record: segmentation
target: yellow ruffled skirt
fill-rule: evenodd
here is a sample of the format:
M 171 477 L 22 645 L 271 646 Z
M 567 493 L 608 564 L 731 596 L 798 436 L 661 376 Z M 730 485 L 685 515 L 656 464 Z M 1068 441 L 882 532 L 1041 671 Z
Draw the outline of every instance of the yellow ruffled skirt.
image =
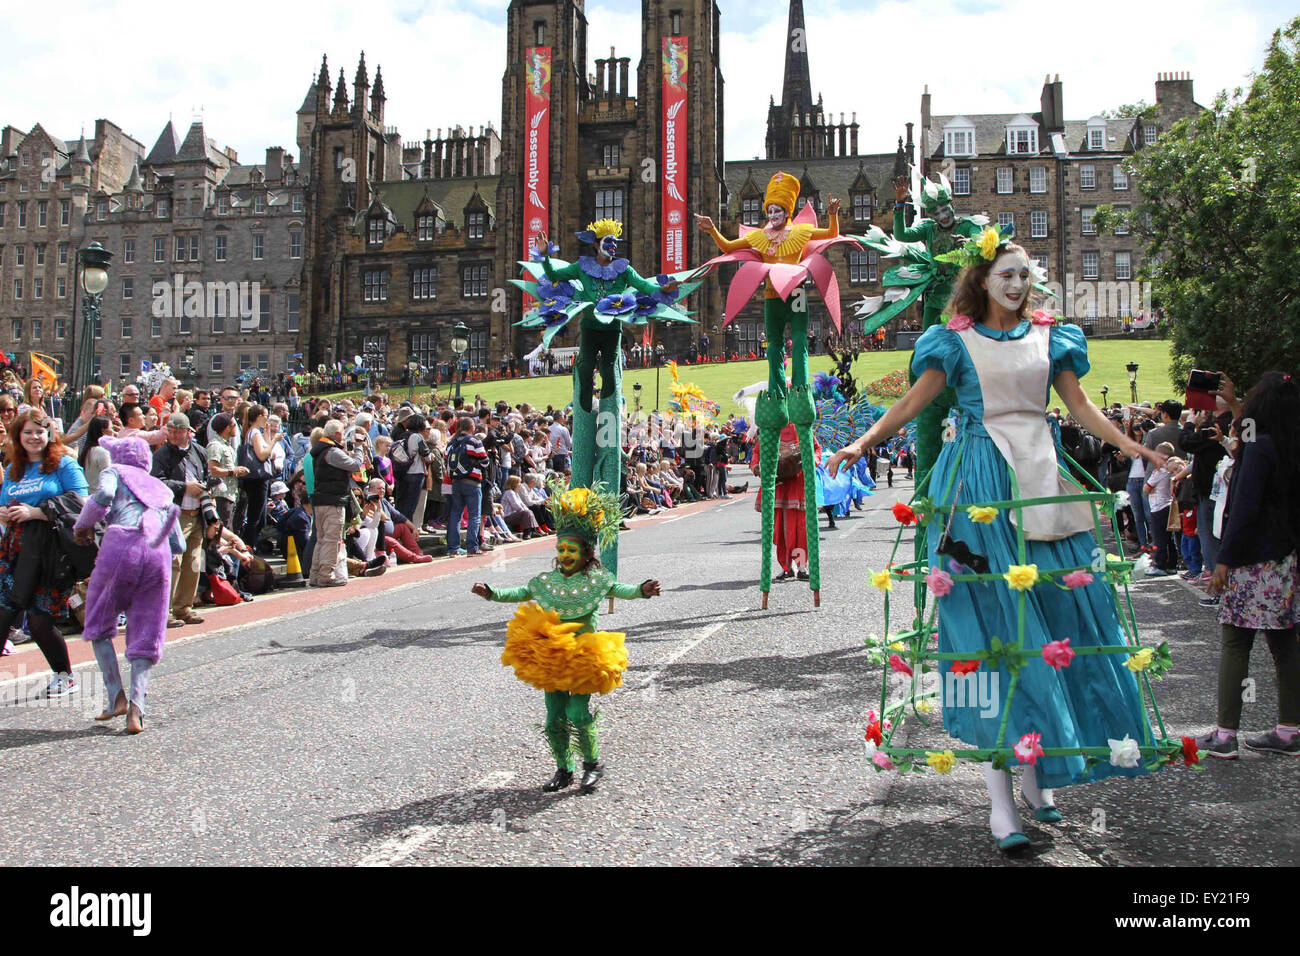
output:
M 507 626 L 507 639 L 501 660 L 504 665 L 513 667 L 518 679 L 543 691 L 561 691 L 577 694 L 606 694 L 621 685 L 623 673 L 629 665 L 623 633 L 598 631 L 576 634 L 581 625 L 576 622 L 564 623 L 554 611 L 543 610 L 537 603 L 531 601 L 519 605 L 513 618 Z

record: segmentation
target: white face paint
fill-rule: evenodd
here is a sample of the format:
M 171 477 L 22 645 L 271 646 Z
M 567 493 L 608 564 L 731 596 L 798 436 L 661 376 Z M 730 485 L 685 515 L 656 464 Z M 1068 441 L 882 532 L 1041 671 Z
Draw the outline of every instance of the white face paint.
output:
M 943 228 L 949 228 L 954 224 L 955 220 L 953 209 L 950 205 L 945 205 L 940 207 L 935 211 L 934 216 L 937 223 Z
M 775 229 L 782 228 L 787 220 L 787 213 L 785 209 L 779 205 L 775 204 L 769 204 L 766 209 L 769 226 Z
M 1018 252 L 1004 252 L 995 261 L 985 282 L 985 286 L 993 300 L 1009 311 L 1016 312 L 1028 296 L 1032 283 L 1031 267 L 1025 254 Z

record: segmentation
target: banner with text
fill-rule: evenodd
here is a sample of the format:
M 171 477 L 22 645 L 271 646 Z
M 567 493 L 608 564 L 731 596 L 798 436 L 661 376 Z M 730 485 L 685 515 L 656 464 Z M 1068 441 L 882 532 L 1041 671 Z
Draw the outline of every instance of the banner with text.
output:
M 661 204 L 662 226 L 661 258 L 663 272 L 670 273 L 682 270 L 686 265 L 688 126 L 688 109 L 687 105 L 689 61 L 688 36 L 668 36 L 662 40 L 662 200 Z M 647 327 L 647 342 L 650 338 L 650 328 Z
M 526 48 L 525 141 L 524 145 L 525 171 L 523 198 L 523 259 L 531 259 L 533 245 L 539 232 L 549 232 L 549 140 L 552 61 L 552 48 L 548 46 Z M 523 305 L 525 311 L 532 308 L 534 299 L 525 293 Z

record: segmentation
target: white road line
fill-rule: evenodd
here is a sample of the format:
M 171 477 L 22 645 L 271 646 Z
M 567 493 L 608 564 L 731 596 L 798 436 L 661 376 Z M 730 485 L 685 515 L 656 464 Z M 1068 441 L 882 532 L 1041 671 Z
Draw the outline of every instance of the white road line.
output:
M 386 840 L 356 863 L 360 867 L 380 867 L 397 865 L 405 861 L 430 841 L 436 838 L 442 832 L 443 826 L 412 826 L 397 836 Z M 502 770 L 492 772 L 476 783 L 475 787 L 479 789 L 498 789 L 509 783 L 516 776 L 515 772 Z
M 638 689 L 644 689 L 650 686 L 659 676 L 666 667 L 674 663 L 705 640 L 712 636 L 725 626 L 743 615 L 751 613 L 748 608 L 730 613 L 722 620 L 706 628 L 698 635 L 684 644 L 672 653 L 660 663 L 655 671 L 648 675 Z

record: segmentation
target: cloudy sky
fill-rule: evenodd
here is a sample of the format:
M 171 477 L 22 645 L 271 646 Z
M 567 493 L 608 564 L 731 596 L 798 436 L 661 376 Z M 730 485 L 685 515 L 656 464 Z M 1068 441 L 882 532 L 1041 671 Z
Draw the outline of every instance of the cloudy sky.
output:
M 350 86 L 362 48 L 371 73 L 382 64 L 388 98 L 386 119 L 407 141 L 423 138 L 425 128 L 500 123 L 506 0 L 316 0 L 309 4 L 224 0 L 209 17 L 196 16 L 193 8 L 135 0 L 69 0 L 56 22 L 40 4 L 23 4 L 6 11 L 5 39 L 0 44 L 0 121 L 27 131 L 38 121 L 57 136 L 74 138 L 101 117 L 111 119 L 149 148 L 170 116 L 183 132 L 200 113 L 209 136 L 237 149 L 243 162 L 259 162 L 267 146 L 281 145 L 295 153 L 295 114 L 325 52 L 335 80 L 342 65 Z M 891 151 L 906 121 L 918 119 L 921 89 L 929 84 L 935 113 L 1036 111 L 1044 74 L 1061 74 L 1067 118 L 1080 119 L 1137 99 L 1153 100 L 1157 72 L 1190 71 L 1199 103 L 1208 104 L 1216 91 L 1242 84 L 1261 63 L 1268 37 L 1295 12 L 1287 0 L 1101 0 L 1068 6 L 1023 0 L 805 0 L 812 84 L 832 114 L 857 112 L 862 152 Z M 787 0 L 718 0 L 722 15 L 727 159 L 745 159 L 762 153 L 768 96 L 780 98 Z M 590 55 L 604 55 L 611 45 L 638 60 L 640 4 L 633 0 L 587 0 Z

